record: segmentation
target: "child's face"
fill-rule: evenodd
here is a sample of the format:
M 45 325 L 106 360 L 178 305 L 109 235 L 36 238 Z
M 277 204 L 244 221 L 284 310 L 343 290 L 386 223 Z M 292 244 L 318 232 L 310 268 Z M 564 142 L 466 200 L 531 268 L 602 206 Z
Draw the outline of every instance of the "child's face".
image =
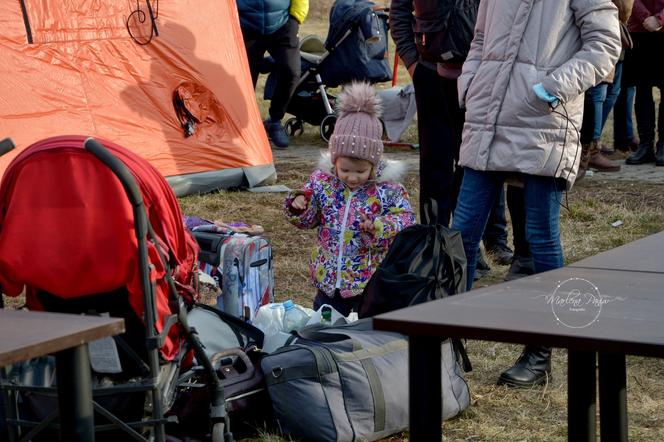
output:
M 370 176 L 372 169 L 372 164 L 366 160 L 340 156 L 336 161 L 336 168 L 337 176 L 352 190 L 367 182 Z

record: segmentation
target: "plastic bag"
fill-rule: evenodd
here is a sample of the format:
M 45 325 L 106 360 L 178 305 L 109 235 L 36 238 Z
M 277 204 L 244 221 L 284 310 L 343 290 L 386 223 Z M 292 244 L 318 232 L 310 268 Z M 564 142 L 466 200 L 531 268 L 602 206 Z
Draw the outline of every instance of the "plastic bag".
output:
M 348 323 L 356 321 L 358 317 L 356 312 L 351 312 L 348 317 L 343 316 L 343 315 L 331 306 L 327 304 L 323 304 L 319 309 L 315 311 L 311 310 L 310 318 L 306 325 L 316 324 L 326 321 L 322 321 L 322 313 L 325 308 L 329 308 L 331 312 L 329 324 L 339 324 Z
M 284 319 L 285 311 L 283 303 L 269 303 L 260 307 L 257 312 L 252 324 L 263 331 L 265 337 L 262 350 L 267 353 L 269 353 L 286 344 L 289 339 L 292 335 L 284 330 Z M 313 310 L 296 304 L 297 308 L 304 311 L 310 316 L 315 313 Z

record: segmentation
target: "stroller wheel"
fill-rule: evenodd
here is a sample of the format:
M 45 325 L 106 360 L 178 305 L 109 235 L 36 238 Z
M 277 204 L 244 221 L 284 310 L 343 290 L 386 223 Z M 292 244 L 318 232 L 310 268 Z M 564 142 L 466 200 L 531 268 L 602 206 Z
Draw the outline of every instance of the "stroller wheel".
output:
M 284 127 L 285 130 L 289 136 L 301 136 L 304 130 L 303 123 L 301 119 L 293 117 L 294 118 L 290 118 L 285 122 Z
M 325 142 L 329 142 L 329 140 L 333 132 L 337 119 L 336 115 L 333 114 L 325 116 L 320 125 L 320 136 Z

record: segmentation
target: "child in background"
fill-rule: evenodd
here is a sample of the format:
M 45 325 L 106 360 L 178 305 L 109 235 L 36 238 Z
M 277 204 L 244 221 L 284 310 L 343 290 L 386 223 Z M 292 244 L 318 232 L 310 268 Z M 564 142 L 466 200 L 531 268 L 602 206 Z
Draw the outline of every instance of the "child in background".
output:
M 405 169 L 400 162 L 383 160 L 382 125 L 379 119 L 380 104 L 373 88 L 368 83 L 353 83 L 344 89 L 338 99 L 338 119 L 329 142 L 329 153 L 322 155 L 318 169 L 313 172 L 302 190 L 292 192 L 285 201 L 285 213 L 291 223 L 302 229 L 318 227 L 317 243 L 311 254 L 310 271 L 313 285 L 318 289 L 313 305 L 315 310 L 325 303 L 330 305 L 345 316 L 359 307 L 361 293 L 385 255 L 392 240 L 399 231 L 416 222 L 406 190 L 397 181 Z

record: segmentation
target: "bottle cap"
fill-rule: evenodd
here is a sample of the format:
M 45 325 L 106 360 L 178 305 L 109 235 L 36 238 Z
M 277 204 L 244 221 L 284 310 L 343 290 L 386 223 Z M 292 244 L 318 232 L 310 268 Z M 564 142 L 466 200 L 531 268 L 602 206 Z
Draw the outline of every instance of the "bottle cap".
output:
M 295 307 L 294 302 L 293 304 L 292 300 L 287 300 L 283 302 L 283 306 L 285 310 L 289 310 Z

